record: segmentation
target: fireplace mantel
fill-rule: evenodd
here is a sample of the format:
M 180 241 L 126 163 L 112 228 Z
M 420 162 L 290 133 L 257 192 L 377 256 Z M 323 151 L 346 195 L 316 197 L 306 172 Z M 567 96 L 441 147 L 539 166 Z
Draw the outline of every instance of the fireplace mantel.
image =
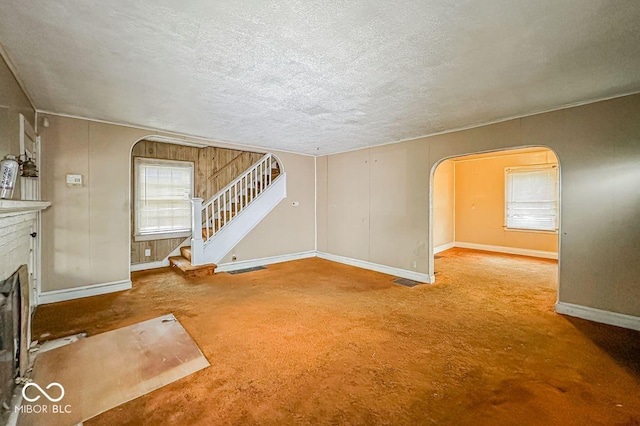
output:
M 0 200 L 0 215 L 7 213 L 27 213 L 40 211 L 45 209 L 51 205 L 51 202 L 45 201 L 36 201 L 14 200 Z

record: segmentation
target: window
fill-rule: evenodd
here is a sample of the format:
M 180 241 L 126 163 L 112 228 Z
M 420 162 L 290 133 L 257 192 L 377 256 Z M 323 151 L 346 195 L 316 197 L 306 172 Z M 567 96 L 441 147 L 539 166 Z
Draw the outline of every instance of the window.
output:
M 135 234 L 136 240 L 167 238 L 187 236 L 191 233 L 191 201 L 193 190 L 193 173 L 194 167 L 192 162 L 162 160 L 145 158 L 135 158 L 134 166 L 135 186 Z
M 556 165 L 548 166 L 512 168 L 505 169 L 506 204 L 505 223 L 506 229 L 515 229 L 549 231 L 557 231 L 558 227 L 558 169 Z

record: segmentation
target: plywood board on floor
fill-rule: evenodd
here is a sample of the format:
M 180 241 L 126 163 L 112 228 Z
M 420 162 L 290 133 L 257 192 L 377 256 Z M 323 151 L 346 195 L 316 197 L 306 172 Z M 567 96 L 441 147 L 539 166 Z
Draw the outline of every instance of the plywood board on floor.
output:
M 198 347 L 173 315 L 171 314 L 101 334 L 43 353 L 36 358 L 33 373 L 33 382 L 42 389 L 30 385 L 25 391 L 26 397 L 34 401 L 23 400 L 18 424 L 22 426 L 37 425 L 73 425 L 91 418 L 101 413 L 209 366 L 208 362 Z

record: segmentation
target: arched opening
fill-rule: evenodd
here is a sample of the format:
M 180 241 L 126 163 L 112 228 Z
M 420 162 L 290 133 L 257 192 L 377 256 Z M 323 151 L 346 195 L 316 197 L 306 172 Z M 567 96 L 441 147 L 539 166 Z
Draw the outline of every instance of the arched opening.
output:
M 208 200 L 263 157 L 266 153 L 219 147 L 173 138 L 151 135 L 139 139 L 132 144 L 130 155 L 130 227 L 130 259 L 131 271 L 155 268 L 169 265 L 169 256 L 180 256 L 181 248 L 190 245 L 191 235 L 191 210 L 190 201 L 193 197 Z M 175 182 L 165 182 L 166 194 L 175 199 L 180 195 L 176 191 L 184 191 L 184 200 L 163 200 L 163 206 L 151 206 L 147 203 L 147 210 L 143 209 L 141 182 L 144 173 L 157 173 L 160 168 L 169 170 Z M 274 161 L 270 162 L 279 173 L 283 172 L 282 162 L 272 154 Z M 157 214 L 161 210 L 169 213 Z
M 526 256 L 559 263 L 560 231 L 560 196 L 561 186 L 559 161 L 554 151 L 546 147 L 538 146 L 472 154 L 445 158 L 434 165 L 431 172 L 432 181 L 430 194 L 431 270 L 436 281 L 439 274 L 446 273 L 447 263 L 440 258 L 460 256 L 459 262 L 465 262 L 464 255 L 474 250 L 506 259 L 509 255 Z M 555 292 L 558 287 L 556 267 Z

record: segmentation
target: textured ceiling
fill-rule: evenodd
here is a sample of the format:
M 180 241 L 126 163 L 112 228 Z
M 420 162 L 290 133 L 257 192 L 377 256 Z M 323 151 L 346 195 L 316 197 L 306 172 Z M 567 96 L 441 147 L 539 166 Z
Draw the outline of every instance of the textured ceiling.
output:
M 242 144 L 313 154 L 324 154 L 391 142 L 561 107 L 566 105 L 640 91 L 640 2 L 636 0 L 509 0 L 353 1 L 176 0 L 47 1 L 1 0 L 0 5 L 0 40 L 38 109 L 160 129 Z

